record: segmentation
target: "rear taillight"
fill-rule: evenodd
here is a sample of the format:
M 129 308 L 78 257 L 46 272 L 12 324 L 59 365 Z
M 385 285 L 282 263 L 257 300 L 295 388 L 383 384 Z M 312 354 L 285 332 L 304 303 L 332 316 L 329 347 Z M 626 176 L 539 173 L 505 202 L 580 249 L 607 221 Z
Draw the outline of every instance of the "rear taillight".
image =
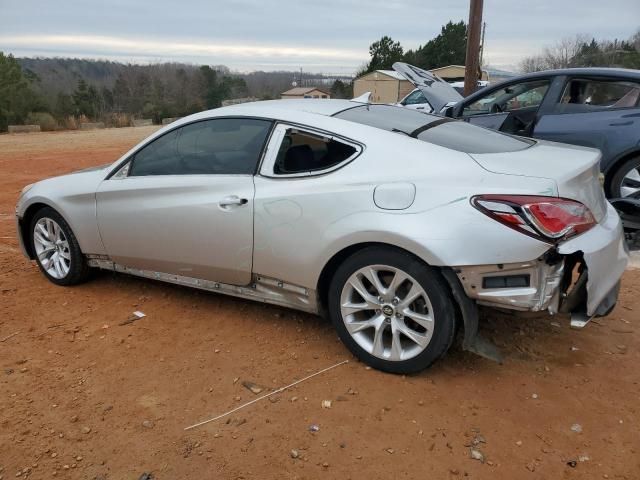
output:
M 491 194 L 472 197 L 472 205 L 490 217 L 522 233 L 547 241 L 553 242 L 579 234 L 593 227 L 596 222 L 590 210 L 582 203 L 572 200 L 554 197 L 519 195 L 502 195 Z

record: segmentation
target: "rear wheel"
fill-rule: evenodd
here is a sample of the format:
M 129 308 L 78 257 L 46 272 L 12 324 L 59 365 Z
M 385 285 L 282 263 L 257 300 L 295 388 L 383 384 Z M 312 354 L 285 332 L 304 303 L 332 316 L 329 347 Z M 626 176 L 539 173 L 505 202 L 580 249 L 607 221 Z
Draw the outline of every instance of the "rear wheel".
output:
M 611 179 L 610 188 L 611 198 L 631 198 L 640 199 L 640 156 L 637 156 L 626 161 L 617 168 L 615 173 Z
M 87 279 L 89 270 L 76 238 L 68 224 L 61 215 L 52 208 L 47 207 L 38 211 L 32 219 L 30 229 L 32 246 L 38 265 L 45 276 L 52 282 L 58 285 L 72 285 L 80 283 Z
M 437 270 L 433 269 L 406 252 L 392 248 L 372 247 L 357 252 L 346 260 L 337 270 L 331 282 L 329 293 L 329 313 L 340 338 L 355 356 L 372 367 L 392 373 L 412 373 L 425 369 L 445 354 L 453 340 L 455 332 L 455 311 L 447 286 Z

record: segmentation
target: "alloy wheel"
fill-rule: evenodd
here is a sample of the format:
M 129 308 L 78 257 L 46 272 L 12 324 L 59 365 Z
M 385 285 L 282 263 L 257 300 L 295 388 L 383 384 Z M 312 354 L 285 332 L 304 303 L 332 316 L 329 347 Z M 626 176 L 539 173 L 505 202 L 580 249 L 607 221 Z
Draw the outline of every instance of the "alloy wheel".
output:
M 640 165 L 632 168 L 627 172 L 623 178 L 621 183 L 620 188 L 621 197 L 636 198 L 640 198 Z
M 43 217 L 38 220 L 34 226 L 33 237 L 35 252 L 42 267 L 51 277 L 59 280 L 64 278 L 68 275 L 71 264 L 71 254 L 68 240 L 60 225 L 54 220 L 47 217 Z
M 383 360 L 402 361 L 415 357 L 425 350 L 430 343 L 434 327 L 433 309 L 429 298 L 422 286 L 410 275 L 398 268 L 384 265 L 372 265 L 358 269 L 349 277 L 342 290 L 340 304 L 342 318 L 347 330 L 353 339 L 368 353 Z

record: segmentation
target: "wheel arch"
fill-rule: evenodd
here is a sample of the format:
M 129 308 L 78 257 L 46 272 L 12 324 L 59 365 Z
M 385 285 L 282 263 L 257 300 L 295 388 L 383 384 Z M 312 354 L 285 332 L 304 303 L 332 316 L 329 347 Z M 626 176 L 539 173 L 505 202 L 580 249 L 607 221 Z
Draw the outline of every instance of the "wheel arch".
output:
M 55 208 L 48 204 L 43 202 L 35 202 L 28 206 L 18 223 L 19 227 L 19 231 L 25 251 L 31 260 L 35 260 L 35 254 L 31 240 L 30 224 L 33 218 L 37 213 L 39 211 L 44 208 Z
M 331 257 L 325 264 L 320 273 L 317 283 L 317 295 L 320 313 L 324 315 L 327 309 L 329 285 L 339 265 L 350 256 L 359 251 L 371 247 L 384 247 L 404 252 L 414 257 L 418 261 L 431 265 L 426 260 L 416 253 L 404 247 L 388 243 L 382 242 L 366 241 L 353 244 L 345 247 L 335 253 Z

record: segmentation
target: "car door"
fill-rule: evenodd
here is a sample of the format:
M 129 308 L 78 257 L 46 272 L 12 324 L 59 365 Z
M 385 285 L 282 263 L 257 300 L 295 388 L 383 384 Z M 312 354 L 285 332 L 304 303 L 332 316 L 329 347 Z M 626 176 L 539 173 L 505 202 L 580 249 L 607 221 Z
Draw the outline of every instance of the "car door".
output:
M 351 185 L 344 185 L 333 173 L 348 164 L 363 151 L 363 146 L 342 137 L 308 127 L 280 123 L 274 130 L 260 170 L 260 174 L 256 176 L 254 270 L 258 275 L 285 280 L 285 289 L 298 296 L 300 301 L 309 301 L 305 291 L 288 284 L 311 286 L 305 283 L 312 265 L 316 264 L 318 258 L 308 253 L 324 251 L 326 238 L 323 232 L 319 232 L 318 226 L 344 220 L 345 211 L 349 211 L 356 197 L 370 203 L 372 191 L 366 183 L 354 179 Z
M 578 76 L 564 77 L 553 105 L 546 114 L 541 117 L 535 127 L 533 135 L 537 138 L 597 148 L 603 152 L 602 168 L 608 167 L 608 162 L 621 154 L 634 148 L 640 139 L 640 83 L 632 80 L 617 77 L 589 76 Z
M 472 124 L 522 136 L 530 136 L 533 131 L 539 109 L 544 100 L 551 83 L 551 78 L 535 78 L 487 90 L 482 96 L 475 95 L 472 100 L 467 101 L 461 106 L 459 115 L 466 121 Z
M 241 285 L 250 283 L 252 270 L 254 175 L 272 125 L 270 121 L 247 118 L 217 118 L 199 121 L 175 128 L 154 139 L 135 152 L 115 174 L 101 183 L 96 193 L 97 219 L 100 233 L 106 252 L 113 261 L 126 267 Z

